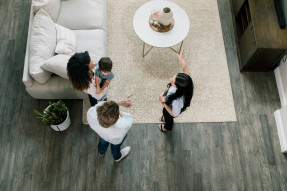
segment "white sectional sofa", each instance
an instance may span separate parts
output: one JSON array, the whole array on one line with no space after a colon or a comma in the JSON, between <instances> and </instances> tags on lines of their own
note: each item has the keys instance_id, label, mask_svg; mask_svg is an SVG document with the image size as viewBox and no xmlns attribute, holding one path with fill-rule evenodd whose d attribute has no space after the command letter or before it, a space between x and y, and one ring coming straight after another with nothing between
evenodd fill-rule
<instances>
[{"instance_id":1,"label":"white sectional sofa","mask_svg":"<svg viewBox=\"0 0 287 191\"><path fill-rule=\"evenodd\" d=\"M57 75L57 72L51 72L42 71L42 62L54 58L55 53L51 54L50 58L41 58L42 60L38 63L40 68L37 70L44 72L46 76L45 81L39 80L31 75L31 56L32 52L38 49L34 36L33 27L34 18L40 6L51 18L54 22L75 32L76 36L76 52L81 52L88 51L93 61L98 61L101 57L106 56L106 30L107 4L106 0L33 0L30 14L29 27L26 51L23 77L22 79L27 91L33 98L40 99L80 99L88 97L85 93L73 89L71 84L66 76ZM70 56L67 55L60 63L53 63L61 65L62 70L65 70L68 59ZM65 71L60 71L65 74Z\"/></svg>"}]
</instances>

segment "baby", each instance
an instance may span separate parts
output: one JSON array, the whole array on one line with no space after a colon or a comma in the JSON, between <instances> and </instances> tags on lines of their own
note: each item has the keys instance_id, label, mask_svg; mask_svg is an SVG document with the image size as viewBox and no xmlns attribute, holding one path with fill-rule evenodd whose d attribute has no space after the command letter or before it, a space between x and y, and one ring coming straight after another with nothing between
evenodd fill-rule
<instances>
[{"instance_id":1,"label":"baby","mask_svg":"<svg viewBox=\"0 0 287 191\"><path fill-rule=\"evenodd\" d=\"M112 62L110 58L108 57L102 57L99 61L95 66L95 71L94 71L96 87L97 87L96 92L96 94L102 95L103 96L99 99L97 100L105 101L107 100L106 95L107 89L111 80L114 78L114 75L112 71Z\"/></svg>"}]
</instances>

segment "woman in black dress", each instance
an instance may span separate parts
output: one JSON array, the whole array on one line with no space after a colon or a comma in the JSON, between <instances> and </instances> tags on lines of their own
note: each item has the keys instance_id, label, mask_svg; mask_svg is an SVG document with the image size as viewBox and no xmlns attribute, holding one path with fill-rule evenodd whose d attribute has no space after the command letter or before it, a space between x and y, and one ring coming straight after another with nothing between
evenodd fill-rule
<instances>
[{"instance_id":1,"label":"woman in black dress","mask_svg":"<svg viewBox=\"0 0 287 191\"><path fill-rule=\"evenodd\" d=\"M177 117L190 106L190 102L192 98L193 94L194 85L187 65L183 57L184 49L183 49L181 53L177 54L179 61L182 65L183 73L179 73L170 78L170 82L167 87L169 87L167 91L162 93L159 97L159 101L162 103L163 107L163 114L160 118L160 121L164 123L158 126L159 129L164 132L166 131L170 131L173 129L173 125L174 123L173 119Z\"/></svg>"}]
</instances>

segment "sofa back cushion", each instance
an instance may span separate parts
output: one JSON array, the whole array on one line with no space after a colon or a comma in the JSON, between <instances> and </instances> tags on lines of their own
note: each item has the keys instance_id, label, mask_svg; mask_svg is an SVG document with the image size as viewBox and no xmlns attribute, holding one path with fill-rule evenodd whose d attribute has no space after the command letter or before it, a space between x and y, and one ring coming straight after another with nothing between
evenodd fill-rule
<instances>
[{"instance_id":1,"label":"sofa back cushion","mask_svg":"<svg viewBox=\"0 0 287 191\"><path fill-rule=\"evenodd\" d=\"M83 52L88 51L91 58L95 63L99 61L101 58L106 56L106 34L104 30L100 29L96 29L94 30L75 30L77 43L77 51L75 52Z\"/></svg>"},{"instance_id":2,"label":"sofa back cushion","mask_svg":"<svg viewBox=\"0 0 287 191\"><path fill-rule=\"evenodd\" d=\"M32 2L32 6L34 13L36 13L42 8L46 13L50 15L51 19L55 22L56 22L59 12L60 8L61 0L33 0Z\"/></svg>"},{"instance_id":3,"label":"sofa back cushion","mask_svg":"<svg viewBox=\"0 0 287 191\"><path fill-rule=\"evenodd\" d=\"M30 44L30 53L29 72L32 77L38 82L42 84L46 83L49 79L51 75L51 73L42 69L41 67L45 62L47 60L52 57L53 57L56 45L56 31L54 22L53 22L48 14L42 9L40 9L36 14L34 18L31 31Z\"/></svg>"},{"instance_id":4,"label":"sofa back cushion","mask_svg":"<svg viewBox=\"0 0 287 191\"><path fill-rule=\"evenodd\" d=\"M61 6L57 21L56 23L60 24L60 25L73 30L90 29L104 29L105 31L106 26L107 8L107 4L106 0L70 0L68 1L61 1Z\"/></svg>"}]
</instances>

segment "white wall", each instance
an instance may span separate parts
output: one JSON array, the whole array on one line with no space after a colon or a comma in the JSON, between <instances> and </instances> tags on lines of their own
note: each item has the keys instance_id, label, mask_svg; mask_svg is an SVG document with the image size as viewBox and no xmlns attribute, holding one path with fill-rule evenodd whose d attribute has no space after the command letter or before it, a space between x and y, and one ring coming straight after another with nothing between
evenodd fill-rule
<instances>
[{"instance_id":1,"label":"white wall","mask_svg":"<svg viewBox=\"0 0 287 191\"><path fill-rule=\"evenodd\" d=\"M287 55L286 55L281 59L280 64L280 66L276 68L274 72L275 72L275 76L278 89L281 103L282 107L283 105L287 105Z\"/></svg>"},{"instance_id":2,"label":"white wall","mask_svg":"<svg viewBox=\"0 0 287 191\"><path fill-rule=\"evenodd\" d=\"M287 105L286 105L279 109L274 112L276 124L279 138L281 148L281 152L286 153L287 153Z\"/></svg>"},{"instance_id":3,"label":"white wall","mask_svg":"<svg viewBox=\"0 0 287 191\"><path fill-rule=\"evenodd\" d=\"M283 61L286 61L279 66L280 74L282 81L283 85L283 89L285 97L286 100L287 90L287 57L286 60ZM284 105L286 105L285 103Z\"/></svg>"},{"instance_id":4,"label":"white wall","mask_svg":"<svg viewBox=\"0 0 287 191\"><path fill-rule=\"evenodd\" d=\"M280 142L281 150L283 153L287 153L287 55L286 55L281 59L279 67L276 68L274 72L279 93L281 104L282 107L277 110L274 112L278 134ZM282 3L285 19L287 22L287 0L283 0Z\"/></svg>"},{"instance_id":5,"label":"white wall","mask_svg":"<svg viewBox=\"0 0 287 191\"><path fill-rule=\"evenodd\" d=\"M280 66L276 68L274 72L279 93L281 103L282 107L274 112L277 128L282 152L287 153L287 55L286 55L281 59Z\"/></svg>"}]
</instances>

